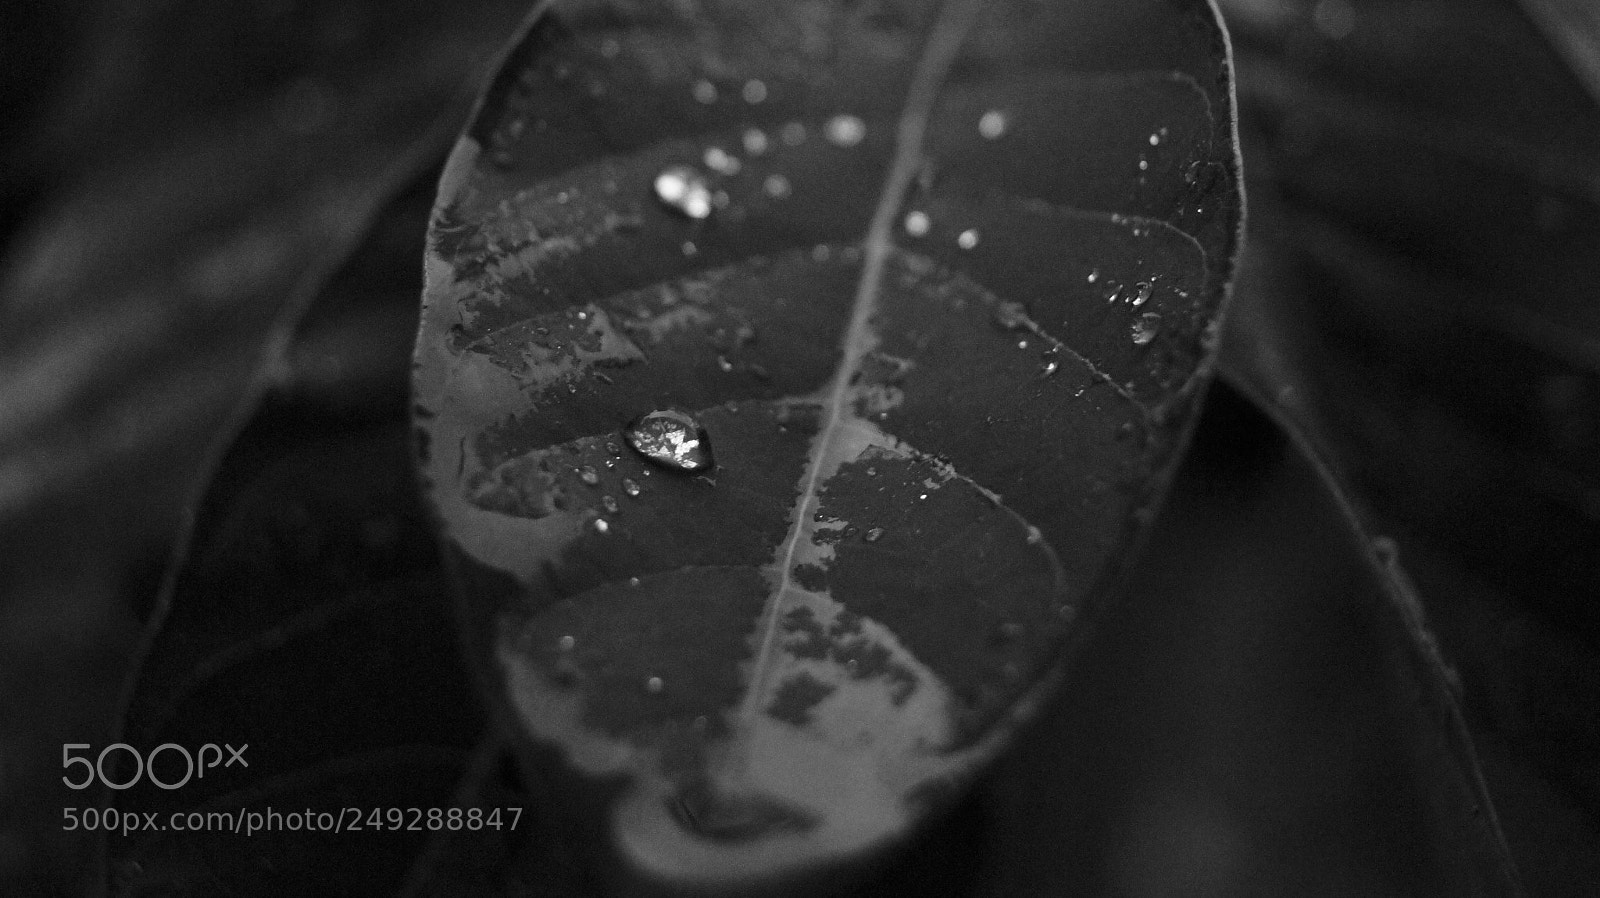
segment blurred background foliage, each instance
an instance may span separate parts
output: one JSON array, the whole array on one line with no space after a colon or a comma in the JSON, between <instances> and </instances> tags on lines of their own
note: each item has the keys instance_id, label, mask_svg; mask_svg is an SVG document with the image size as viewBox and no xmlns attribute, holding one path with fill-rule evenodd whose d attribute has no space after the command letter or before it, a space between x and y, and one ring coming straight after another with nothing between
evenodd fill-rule
<instances>
[{"instance_id":1,"label":"blurred background foliage","mask_svg":"<svg viewBox=\"0 0 1600 898\"><path fill-rule=\"evenodd\" d=\"M202 496L248 450L306 433L323 414L347 420L402 411L430 181L494 55L527 6L506 0L18 0L6 5L0 47L0 882L73 894L94 883L94 842L60 833L59 751L63 742L105 743L170 559L183 557ZM1223 347L1224 377L1246 395L1295 422L1343 481L1372 531L1392 536L1454 668L1483 771L1529 894L1593 894L1600 887L1600 17L1584 0L1223 0L1234 38L1249 202L1248 240ZM1062 719L1118 734L1076 743L1047 731L930 845L1005 841L977 867L1039 883L1074 865L1089 892L1155 894L1186 882L1203 894L1267 893L1320 874L1329 892L1421 892L1443 887L1427 862L1373 884L1351 874L1403 862L1360 839L1371 825L1395 846L1427 841L1428 826L1408 828L1372 796L1409 788L1410 747L1358 736L1380 712L1349 704L1383 693L1357 657L1392 638L1372 634L1375 610L1338 610L1339 592L1302 591L1294 604L1232 600L1294 589L1240 580L1250 570L1295 568L1302 582L1322 575L1337 542L1269 543L1272 532L1335 533L1342 524L1315 506L1316 480L1272 446L1248 410L1211 412L1204 447L1174 497L1171 555L1092 654ZM1254 695L1252 726L1318 720L1309 737L1252 742L1216 711L1216 696ZM1086 807L1072 818L1027 815L1028 803L1053 794ZM554 889L525 852L519 870L524 890ZM1230 445L1262 479L1230 486ZM1275 858L1243 880L1218 858ZM1074 845L1040 867L1021 846ZM1306 780L1304 761L1361 758ZM1196 530L1225 517L1229 538L1195 542ZM1056 788L1020 795L1018 784L1048 774ZM1171 861L1180 882L1151 874L1153 857ZM933 865L923 879L948 884L963 878ZM1249 526L1217 509L1254 509ZM296 432L273 409L299 409ZM1219 793L1188 788L1200 782L1232 783Z\"/></svg>"}]
</instances>

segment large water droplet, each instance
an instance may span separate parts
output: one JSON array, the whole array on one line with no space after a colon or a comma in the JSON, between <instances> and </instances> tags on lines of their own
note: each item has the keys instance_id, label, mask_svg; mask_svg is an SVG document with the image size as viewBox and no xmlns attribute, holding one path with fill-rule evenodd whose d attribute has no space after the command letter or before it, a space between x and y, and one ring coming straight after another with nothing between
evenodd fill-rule
<instances>
[{"instance_id":1,"label":"large water droplet","mask_svg":"<svg viewBox=\"0 0 1600 898\"><path fill-rule=\"evenodd\" d=\"M931 222L927 214L919 210L910 211L905 217L904 222L905 229L911 236L925 236L931 228Z\"/></svg>"},{"instance_id":2,"label":"large water droplet","mask_svg":"<svg viewBox=\"0 0 1600 898\"><path fill-rule=\"evenodd\" d=\"M1131 325L1132 340L1135 345L1142 346L1151 342L1158 332L1161 321L1160 316L1155 313L1145 313Z\"/></svg>"},{"instance_id":3,"label":"large water droplet","mask_svg":"<svg viewBox=\"0 0 1600 898\"><path fill-rule=\"evenodd\" d=\"M658 199L670 208L692 219L706 219L711 215L713 207L713 195L704 177L696 170L687 165L674 165L662 170L654 180L654 190Z\"/></svg>"},{"instance_id":4,"label":"large water droplet","mask_svg":"<svg viewBox=\"0 0 1600 898\"><path fill-rule=\"evenodd\" d=\"M866 123L858 116L847 114L840 114L829 119L824 126L824 135L828 141L840 147L852 147L862 142L866 135Z\"/></svg>"},{"instance_id":5,"label":"large water droplet","mask_svg":"<svg viewBox=\"0 0 1600 898\"><path fill-rule=\"evenodd\" d=\"M981 137L992 140L997 139L1005 133L1008 124L1006 115L998 110L987 110L980 118L978 127Z\"/></svg>"},{"instance_id":6,"label":"large water droplet","mask_svg":"<svg viewBox=\"0 0 1600 898\"><path fill-rule=\"evenodd\" d=\"M1140 282L1136 284L1135 293L1130 303L1135 307L1141 306L1150 299L1153 291L1153 282Z\"/></svg>"},{"instance_id":7,"label":"large water droplet","mask_svg":"<svg viewBox=\"0 0 1600 898\"><path fill-rule=\"evenodd\" d=\"M704 429L696 419L685 412L669 409L653 411L642 416L630 425L625 432L629 444L647 460L661 467L674 471L695 472L709 469L713 463L710 444Z\"/></svg>"},{"instance_id":8,"label":"large water droplet","mask_svg":"<svg viewBox=\"0 0 1600 898\"><path fill-rule=\"evenodd\" d=\"M975 248L979 241L979 232L975 229L968 229L961 232L958 236L957 242L960 248L968 250Z\"/></svg>"},{"instance_id":9,"label":"large water droplet","mask_svg":"<svg viewBox=\"0 0 1600 898\"><path fill-rule=\"evenodd\" d=\"M592 525L596 533L603 536L609 534L610 530L610 524L604 518L597 518L593 520Z\"/></svg>"}]
</instances>

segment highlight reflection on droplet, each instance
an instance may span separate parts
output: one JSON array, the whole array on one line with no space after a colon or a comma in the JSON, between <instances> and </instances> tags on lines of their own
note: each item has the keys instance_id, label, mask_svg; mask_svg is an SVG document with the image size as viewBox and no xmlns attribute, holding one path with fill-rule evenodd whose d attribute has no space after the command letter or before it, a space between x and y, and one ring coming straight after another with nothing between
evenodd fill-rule
<instances>
[{"instance_id":1,"label":"highlight reflection on droplet","mask_svg":"<svg viewBox=\"0 0 1600 898\"><path fill-rule=\"evenodd\" d=\"M669 409L648 412L627 427L625 436L630 446L647 460L663 468L684 472L696 472L708 469L713 465L710 443L704 428L694 417L682 411Z\"/></svg>"},{"instance_id":2,"label":"highlight reflection on droplet","mask_svg":"<svg viewBox=\"0 0 1600 898\"><path fill-rule=\"evenodd\" d=\"M696 169L686 165L673 165L662 170L657 176L653 185L657 198L668 207L692 219L706 219L711 215L713 208L713 195L705 179Z\"/></svg>"}]
</instances>

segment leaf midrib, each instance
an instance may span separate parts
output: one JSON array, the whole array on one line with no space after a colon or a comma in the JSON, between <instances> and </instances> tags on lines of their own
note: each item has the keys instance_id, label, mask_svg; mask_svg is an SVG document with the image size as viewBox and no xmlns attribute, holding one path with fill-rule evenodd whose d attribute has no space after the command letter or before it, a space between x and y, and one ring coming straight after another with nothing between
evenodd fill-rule
<instances>
[{"instance_id":1,"label":"leaf midrib","mask_svg":"<svg viewBox=\"0 0 1600 898\"><path fill-rule=\"evenodd\" d=\"M909 86L905 106L898 121L894 156L866 235L863 268L854 299L851 317L841 341L842 352L825 405L825 418L810 452L799 505L782 549L779 579L757 629L760 635L749 685L736 720L745 727L756 719L775 651L783 598L791 584L791 572L799 543L807 530L805 523L817 503L821 474L838 435L849 396L851 374L873 347L870 323L877 308L883 269L894 246L892 236L895 220L907 193L923 164L922 145L934 107L949 69L987 0L953 0L942 7L920 55Z\"/></svg>"}]
</instances>

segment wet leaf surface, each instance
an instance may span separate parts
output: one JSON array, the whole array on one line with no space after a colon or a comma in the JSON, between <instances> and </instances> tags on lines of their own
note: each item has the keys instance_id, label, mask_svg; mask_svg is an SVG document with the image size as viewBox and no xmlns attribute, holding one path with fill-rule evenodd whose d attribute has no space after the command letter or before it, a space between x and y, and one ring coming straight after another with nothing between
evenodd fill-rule
<instances>
[{"instance_id":1,"label":"wet leaf surface","mask_svg":"<svg viewBox=\"0 0 1600 898\"><path fill-rule=\"evenodd\" d=\"M721 3L660 12L575 4L533 19L448 166L433 227L416 377L422 467L462 591L470 650L537 751L556 750L599 791L573 805L649 878L746 884L897 839L991 756L1049 676L1077 618L1125 569L1194 414L1239 220L1230 104L1222 42L1205 4L1077 9L960 2L905 8Z\"/></svg>"}]
</instances>

